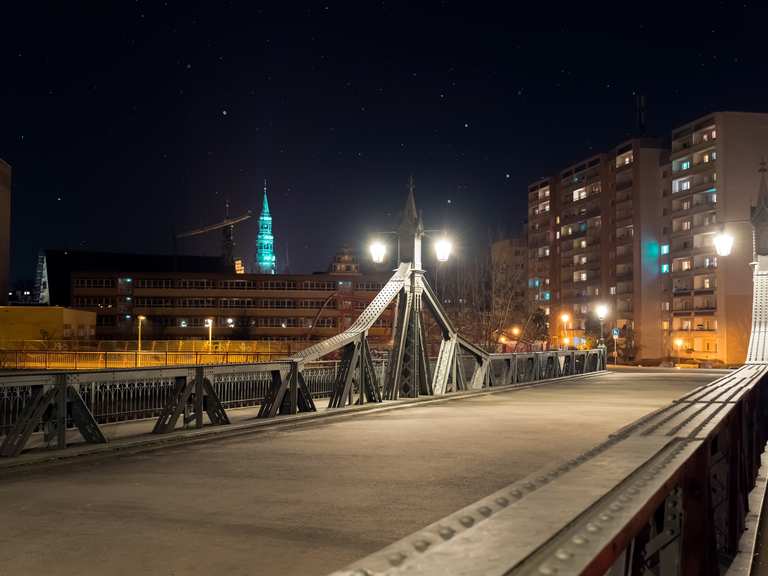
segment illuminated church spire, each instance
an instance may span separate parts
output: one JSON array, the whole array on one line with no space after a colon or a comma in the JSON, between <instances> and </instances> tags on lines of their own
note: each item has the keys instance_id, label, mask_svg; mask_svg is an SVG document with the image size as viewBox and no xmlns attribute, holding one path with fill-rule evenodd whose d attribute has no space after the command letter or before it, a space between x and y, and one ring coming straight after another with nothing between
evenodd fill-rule
<instances>
[{"instance_id":1,"label":"illuminated church spire","mask_svg":"<svg viewBox=\"0 0 768 576\"><path fill-rule=\"evenodd\" d=\"M270 213L267 195L267 183L265 178L264 185L263 203L259 221L259 230L257 238L256 267L258 273L269 274L274 274L276 266L276 259L274 251L274 238L272 230L272 218Z\"/></svg>"}]
</instances>

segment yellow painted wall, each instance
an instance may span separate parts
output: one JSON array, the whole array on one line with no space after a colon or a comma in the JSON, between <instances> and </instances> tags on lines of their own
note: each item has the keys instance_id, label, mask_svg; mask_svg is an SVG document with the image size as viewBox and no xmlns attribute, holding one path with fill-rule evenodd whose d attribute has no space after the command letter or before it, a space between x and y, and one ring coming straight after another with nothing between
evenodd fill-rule
<instances>
[{"instance_id":1,"label":"yellow painted wall","mask_svg":"<svg viewBox=\"0 0 768 576\"><path fill-rule=\"evenodd\" d=\"M95 332L96 318L95 312L56 307L0 306L0 340L43 340L52 339L57 340L80 339L78 340L93 338Z\"/></svg>"}]
</instances>

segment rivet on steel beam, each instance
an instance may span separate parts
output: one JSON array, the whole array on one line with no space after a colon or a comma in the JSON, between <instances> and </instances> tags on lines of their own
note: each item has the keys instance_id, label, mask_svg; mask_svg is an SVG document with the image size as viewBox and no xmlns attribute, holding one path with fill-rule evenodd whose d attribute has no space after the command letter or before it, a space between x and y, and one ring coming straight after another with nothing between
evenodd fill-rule
<instances>
[{"instance_id":1,"label":"rivet on steel beam","mask_svg":"<svg viewBox=\"0 0 768 576\"><path fill-rule=\"evenodd\" d=\"M515 489L510 492L510 493L512 497L516 498L520 498L522 495L522 491L518 489Z\"/></svg>"},{"instance_id":2,"label":"rivet on steel beam","mask_svg":"<svg viewBox=\"0 0 768 576\"><path fill-rule=\"evenodd\" d=\"M483 506L478 509L478 512L482 515L486 517L490 516L493 512L492 509L486 506Z\"/></svg>"},{"instance_id":3,"label":"rivet on steel beam","mask_svg":"<svg viewBox=\"0 0 768 576\"><path fill-rule=\"evenodd\" d=\"M473 525L475 521L473 520L475 519L470 516L466 515L467 516L462 516L459 520L459 521L463 526L468 527L472 526Z\"/></svg>"},{"instance_id":4,"label":"rivet on steel beam","mask_svg":"<svg viewBox=\"0 0 768 576\"><path fill-rule=\"evenodd\" d=\"M524 484L524 487L529 490L533 490L535 489L535 485L534 483L529 481Z\"/></svg>"},{"instance_id":5,"label":"rivet on steel beam","mask_svg":"<svg viewBox=\"0 0 768 576\"><path fill-rule=\"evenodd\" d=\"M591 533L595 533L599 531L601 529L599 525L589 522L586 526L586 530Z\"/></svg>"},{"instance_id":6,"label":"rivet on steel beam","mask_svg":"<svg viewBox=\"0 0 768 576\"><path fill-rule=\"evenodd\" d=\"M509 500L507 498L503 497L499 497L495 499L495 502L500 506L505 507L509 504Z\"/></svg>"},{"instance_id":7,"label":"rivet on steel beam","mask_svg":"<svg viewBox=\"0 0 768 576\"><path fill-rule=\"evenodd\" d=\"M441 537L446 540L450 539L455 534L455 530L449 527L441 527L438 532Z\"/></svg>"},{"instance_id":8,"label":"rivet on steel beam","mask_svg":"<svg viewBox=\"0 0 768 576\"><path fill-rule=\"evenodd\" d=\"M623 508L623 507L620 503L616 502L613 502L609 507L613 512L617 512Z\"/></svg>"},{"instance_id":9,"label":"rivet on steel beam","mask_svg":"<svg viewBox=\"0 0 768 576\"><path fill-rule=\"evenodd\" d=\"M387 557L389 563L393 566L398 566L403 563L403 561L408 557L404 553L400 552Z\"/></svg>"},{"instance_id":10,"label":"rivet on steel beam","mask_svg":"<svg viewBox=\"0 0 768 576\"><path fill-rule=\"evenodd\" d=\"M611 520L612 518L612 516L608 513L601 513L598 517L599 520L606 522Z\"/></svg>"},{"instance_id":11,"label":"rivet on steel beam","mask_svg":"<svg viewBox=\"0 0 768 576\"><path fill-rule=\"evenodd\" d=\"M565 549L561 548L556 551L555 556L558 560L565 561L571 558L573 555L572 553Z\"/></svg>"},{"instance_id":12,"label":"rivet on steel beam","mask_svg":"<svg viewBox=\"0 0 768 576\"><path fill-rule=\"evenodd\" d=\"M429 540L423 539L419 539L413 543L413 547L418 551L420 552L424 552L429 547L431 543Z\"/></svg>"},{"instance_id":13,"label":"rivet on steel beam","mask_svg":"<svg viewBox=\"0 0 768 576\"><path fill-rule=\"evenodd\" d=\"M589 542L588 538L582 535L578 534L574 536L571 540L574 544L581 545L583 545Z\"/></svg>"},{"instance_id":14,"label":"rivet on steel beam","mask_svg":"<svg viewBox=\"0 0 768 576\"><path fill-rule=\"evenodd\" d=\"M540 574L547 575L552 575L557 574L558 570L554 567L546 564L544 564L540 566L538 570Z\"/></svg>"}]
</instances>

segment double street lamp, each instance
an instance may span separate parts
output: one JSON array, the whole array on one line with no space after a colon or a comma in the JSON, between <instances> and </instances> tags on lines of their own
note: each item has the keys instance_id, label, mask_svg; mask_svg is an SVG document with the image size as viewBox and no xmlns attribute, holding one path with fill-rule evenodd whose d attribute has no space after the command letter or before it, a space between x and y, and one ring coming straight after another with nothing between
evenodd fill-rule
<instances>
[{"instance_id":1,"label":"double street lamp","mask_svg":"<svg viewBox=\"0 0 768 576\"><path fill-rule=\"evenodd\" d=\"M435 240L434 247L436 257L439 262L445 262L449 260L453 249L452 241L444 234ZM382 241L377 239L371 242L369 249L373 263L380 264L384 262L387 252L387 245Z\"/></svg>"}]
</instances>

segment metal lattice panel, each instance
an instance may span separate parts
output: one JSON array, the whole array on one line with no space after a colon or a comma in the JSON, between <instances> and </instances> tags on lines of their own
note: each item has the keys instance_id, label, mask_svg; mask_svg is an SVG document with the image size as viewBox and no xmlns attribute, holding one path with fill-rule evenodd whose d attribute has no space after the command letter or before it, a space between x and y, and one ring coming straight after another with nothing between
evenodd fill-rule
<instances>
[{"instance_id":1,"label":"metal lattice panel","mask_svg":"<svg viewBox=\"0 0 768 576\"><path fill-rule=\"evenodd\" d=\"M291 360L298 362L304 362L318 359L336 350L349 343L371 328L375 322L381 315L400 291L409 275L411 268L410 263L402 263L395 273L352 325L343 332L306 349L296 354Z\"/></svg>"}]
</instances>

